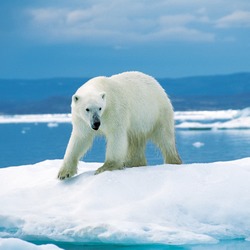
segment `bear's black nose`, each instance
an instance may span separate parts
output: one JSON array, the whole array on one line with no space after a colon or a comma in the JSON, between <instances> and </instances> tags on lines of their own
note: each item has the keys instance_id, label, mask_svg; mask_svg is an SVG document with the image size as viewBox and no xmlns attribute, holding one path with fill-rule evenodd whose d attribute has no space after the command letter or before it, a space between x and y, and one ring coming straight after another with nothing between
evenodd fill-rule
<instances>
[{"instance_id":1,"label":"bear's black nose","mask_svg":"<svg viewBox=\"0 0 250 250\"><path fill-rule=\"evenodd\" d=\"M99 122L101 121L95 121L92 125L92 129L97 130L99 129L101 123Z\"/></svg>"}]
</instances>

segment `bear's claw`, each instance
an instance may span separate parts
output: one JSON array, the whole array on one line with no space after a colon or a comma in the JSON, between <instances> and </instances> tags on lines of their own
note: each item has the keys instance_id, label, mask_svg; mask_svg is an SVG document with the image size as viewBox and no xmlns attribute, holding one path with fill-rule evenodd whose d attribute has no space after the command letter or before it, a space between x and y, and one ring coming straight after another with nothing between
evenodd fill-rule
<instances>
[{"instance_id":1,"label":"bear's claw","mask_svg":"<svg viewBox=\"0 0 250 250\"><path fill-rule=\"evenodd\" d=\"M65 169L63 168L61 169L60 170L57 177L59 180L64 180L69 178L75 175L76 173L77 172L70 169Z\"/></svg>"}]
</instances>

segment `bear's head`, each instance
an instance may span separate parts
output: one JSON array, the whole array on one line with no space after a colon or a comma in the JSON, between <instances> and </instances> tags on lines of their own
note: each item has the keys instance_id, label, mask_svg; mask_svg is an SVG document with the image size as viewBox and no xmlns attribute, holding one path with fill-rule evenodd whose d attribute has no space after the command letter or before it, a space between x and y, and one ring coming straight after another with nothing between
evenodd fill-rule
<instances>
[{"instance_id":1,"label":"bear's head","mask_svg":"<svg viewBox=\"0 0 250 250\"><path fill-rule=\"evenodd\" d=\"M94 130L98 130L101 124L101 118L105 109L106 105L106 95L104 92L98 93L80 93L76 92L76 93L72 98L72 110L76 115L82 119Z\"/></svg>"}]
</instances>

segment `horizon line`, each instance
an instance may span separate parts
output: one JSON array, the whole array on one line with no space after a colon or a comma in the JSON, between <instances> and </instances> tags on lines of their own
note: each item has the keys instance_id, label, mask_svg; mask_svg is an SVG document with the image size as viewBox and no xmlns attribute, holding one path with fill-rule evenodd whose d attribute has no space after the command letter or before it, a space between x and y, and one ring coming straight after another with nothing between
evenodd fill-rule
<instances>
[{"instance_id":1,"label":"horizon line","mask_svg":"<svg viewBox=\"0 0 250 250\"><path fill-rule=\"evenodd\" d=\"M149 75L155 78L156 79L184 79L188 78L205 77L213 77L230 76L237 75L250 74L250 71L237 71L239 72L228 73L224 73L206 74L202 75L204 74L191 75L175 77L167 76L162 77L151 75L153 74L149 74L146 72L142 72ZM12 78L0 77L0 81L7 81L18 80L22 81L24 80L28 81L37 80L42 80L61 79L90 79L99 76L104 76L102 75L97 75L95 76L56 76L46 77L22 78ZM133 71L131 70L127 70L129 71L124 71L113 74L113 75L121 73L126 72ZM106 76L108 77L113 76L111 75Z\"/></svg>"}]
</instances>

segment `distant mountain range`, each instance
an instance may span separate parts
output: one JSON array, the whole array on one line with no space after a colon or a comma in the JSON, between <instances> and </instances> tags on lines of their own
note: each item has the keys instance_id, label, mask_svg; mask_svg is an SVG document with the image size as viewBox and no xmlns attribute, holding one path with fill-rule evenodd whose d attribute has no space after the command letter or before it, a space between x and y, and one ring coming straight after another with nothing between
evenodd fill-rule
<instances>
[{"instance_id":1,"label":"distant mountain range","mask_svg":"<svg viewBox=\"0 0 250 250\"><path fill-rule=\"evenodd\" d=\"M163 78L157 79L168 94L174 106L175 110L205 110L228 109L241 109L250 106L250 73L236 73L238 74L207 76L199 76L180 78ZM34 114L57 113L66 113L70 112L70 107L71 97L76 90L85 82L90 78L62 78L40 79L31 80L19 79L10 80L0 79L0 114Z\"/></svg>"}]
</instances>

